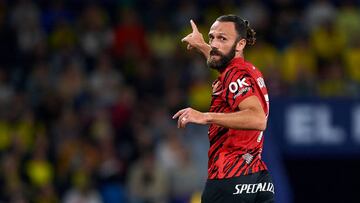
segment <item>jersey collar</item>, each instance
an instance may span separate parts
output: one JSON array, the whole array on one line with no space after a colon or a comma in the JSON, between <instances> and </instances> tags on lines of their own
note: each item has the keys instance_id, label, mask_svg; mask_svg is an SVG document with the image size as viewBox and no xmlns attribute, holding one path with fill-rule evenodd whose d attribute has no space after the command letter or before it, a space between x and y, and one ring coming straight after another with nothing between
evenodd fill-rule
<instances>
[{"instance_id":1,"label":"jersey collar","mask_svg":"<svg viewBox=\"0 0 360 203\"><path fill-rule=\"evenodd\" d=\"M229 63L228 67L233 66L235 64L243 64L245 62L244 58L240 57L235 57L237 58L233 58Z\"/></svg>"},{"instance_id":2,"label":"jersey collar","mask_svg":"<svg viewBox=\"0 0 360 203\"><path fill-rule=\"evenodd\" d=\"M235 67L237 66L235 65L244 64L245 62L244 58L240 57L236 57L231 60L230 61L227 66L221 73L227 72L229 70Z\"/></svg>"}]
</instances>

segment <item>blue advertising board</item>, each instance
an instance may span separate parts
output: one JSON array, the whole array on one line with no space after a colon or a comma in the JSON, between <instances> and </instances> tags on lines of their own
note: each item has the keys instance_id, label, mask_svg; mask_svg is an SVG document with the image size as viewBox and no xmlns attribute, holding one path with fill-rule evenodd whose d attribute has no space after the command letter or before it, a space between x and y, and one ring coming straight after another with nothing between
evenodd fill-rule
<instances>
[{"instance_id":1,"label":"blue advertising board","mask_svg":"<svg viewBox=\"0 0 360 203\"><path fill-rule=\"evenodd\" d=\"M272 98L270 101L270 115L268 123L268 128L266 132L271 137L276 139L278 145L284 154L293 155L360 155L360 101L353 99L327 99L311 98L307 99L301 98Z\"/></svg>"}]
</instances>

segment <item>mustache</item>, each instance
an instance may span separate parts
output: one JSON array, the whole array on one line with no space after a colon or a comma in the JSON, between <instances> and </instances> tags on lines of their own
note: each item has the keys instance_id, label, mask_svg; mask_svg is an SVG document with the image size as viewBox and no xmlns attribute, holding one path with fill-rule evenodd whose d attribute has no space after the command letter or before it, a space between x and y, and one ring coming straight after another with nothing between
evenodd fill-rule
<instances>
[{"instance_id":1,"label":"mustache","mask_svg":"<svg viewBox=\"0 0 360 203\"><path fill-rule=\"evenodd\" d=\"M210 51L210 55L218 55L223 56L223 54L219 51L217 49L213 49Z\"/></svg>"}]
</instances>

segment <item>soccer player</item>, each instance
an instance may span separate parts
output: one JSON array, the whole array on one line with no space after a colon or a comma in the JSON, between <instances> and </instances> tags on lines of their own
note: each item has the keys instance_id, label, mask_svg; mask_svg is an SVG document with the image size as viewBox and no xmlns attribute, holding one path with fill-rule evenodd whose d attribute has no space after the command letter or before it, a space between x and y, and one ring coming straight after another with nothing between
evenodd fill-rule
<instances>
[{"instance_id":1,"label":"soccer player","mask_svg":"<svg viewBox=\"0 0 360 203\"><path fill-rule=\"evenodd\" d=\"M207 65L219 72L219 77L212 83L212 99L209 112L200 112L191 108L186 108L179 111L172 118L178 118L178 128L184 128L189 123L209 125L208 135L210 143L208 154L208 178L202 196L202 203L235 203L246 202L267 203L274 202L274 187L266 166L261 157L263 146L263 131L265 130L269 111L269 98L262 74L255 66L244 60L243 52L246 45L253 45L255 41L255 31L249 26L249 22L234 15L224 15L216 19L209 31L209 44L205 42L202 35L198 30L195 24L191 19L192 32L181 41L188 43L186 48L199 50L207 59Z\"/></svg>"}]
</instances>

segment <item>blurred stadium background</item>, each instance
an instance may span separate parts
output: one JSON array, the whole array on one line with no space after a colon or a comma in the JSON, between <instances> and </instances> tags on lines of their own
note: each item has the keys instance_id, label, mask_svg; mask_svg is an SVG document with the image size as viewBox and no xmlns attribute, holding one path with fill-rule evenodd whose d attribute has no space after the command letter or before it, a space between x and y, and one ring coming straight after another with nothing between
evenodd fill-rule
<instances>
[{"instance_id":1,"label":"blurred stadium background","mask_svg":"<svg viewBox=\"0 0 360 203\"><path fill-rule=\"evenodd\" d=\"M185 130L177 130L175 121L171 120L171 115L181 108L191 106L204 112L208 109L210 94L210 85L216 74L208 69L203 58L197 53L188 52L180 39L190 32L189 20L193 18L206 38L211 23L222 14L234 13L248 19L257 32L257 45L245 50L245 57L263 71L270 94L271 108L268 129L265 134L265 150L264 155L274 179L278 203L341 202L359 202L360 163L360 1L338 0L295 1L285 0L261 1L252 0L242 1L186 0L182 1L110 0L95 1L75 0L34 1L28 0L0 0L0 202L37 202L41 203L60 202L70 203L75 202L173 203L198 202L206 177L208 140L206 127L192 125Z\"/></svg>"}]
</instances>

